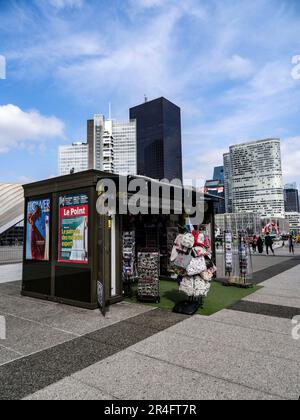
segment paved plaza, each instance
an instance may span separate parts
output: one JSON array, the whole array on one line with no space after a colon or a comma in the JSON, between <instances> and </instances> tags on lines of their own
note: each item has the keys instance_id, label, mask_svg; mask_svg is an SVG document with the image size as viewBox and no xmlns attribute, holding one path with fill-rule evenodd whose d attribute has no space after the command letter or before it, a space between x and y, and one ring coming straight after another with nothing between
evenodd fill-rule
<instances>
[{"instance_id":1,"label":"paved plaza","mask_svg":"<svg viewBox=\"0 0 300 420\"><path fill-rule=\"evenodd\" d=\"M208 317L197 316L186 317L146 306L124 303L113 305L105 319L96 311L89 311L48 302L20 297L20 281L15 281L22 271L20 266L1 266L0 303L0 316L5 316L7 324L7 340L0 340L0 399L93 399L97 400L120 399L194 400L207 399L300 399L300 341L292 319L300 314L300 293L299 258L279 257L258 257L256 276L263 276L262 289L233 306ZM279 274L273 276L275 266L282 268ZM270 278L265 279L269 271Z\"/></svg>"}]
</instances>

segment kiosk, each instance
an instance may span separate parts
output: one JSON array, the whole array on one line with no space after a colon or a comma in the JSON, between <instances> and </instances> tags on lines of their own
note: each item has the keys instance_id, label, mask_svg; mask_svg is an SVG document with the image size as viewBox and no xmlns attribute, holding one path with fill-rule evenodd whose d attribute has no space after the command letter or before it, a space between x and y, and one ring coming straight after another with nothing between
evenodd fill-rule
<instances>
[{"instance_id":1,"label":"kiosk","mask_svg":"<svg viewBox=\"0 0 300 420\"><path fill-rule=\"evenodd\" d=\"M109 179L114 181L119 195L120 180L128 182L134 179L150 180L146 178L130 176L124 177L94 170L54 178L24 186L25 202L25 216L22 295L95 310L100 305L103 314L106 306L123 300L123 231L128 230L128 223L137 227L136 249L143 248L147 237L146 233L151 230L151 245L157 248L163 261L168 260L168 231L178 224L185 225L185 215L150 215L128 215L116 214L112 216L99 215L96 208L98 196L97 187L99 181ZM214 203L218 198L204 194L205 208L205 223L209 225L214 255L215 257L214 238ZM144 235L140 235L144 225L146 230Z\"/></svg>"}]
</instances>

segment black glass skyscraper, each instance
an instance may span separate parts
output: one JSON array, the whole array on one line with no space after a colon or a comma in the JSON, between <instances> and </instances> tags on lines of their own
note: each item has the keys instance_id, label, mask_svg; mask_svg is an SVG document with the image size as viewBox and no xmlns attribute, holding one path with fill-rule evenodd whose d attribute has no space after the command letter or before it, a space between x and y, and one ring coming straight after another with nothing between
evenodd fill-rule
<instances>
[{"instance_id":1,"label":"black glass skyscraper","mask_svg":"<svg viewBox=\"0 0 300 420\"><path fill-rule=\"evenodd\" d=\"M299 196L299 192L296 186L296 184L292 184L290 185L286 185L284 190L285 204L285 208L286 212L299 212L300 210Z\"/></svg>"},{"instance_id":2,"label":"black glass skyscraper","mask_svg":"<svg viewBox=\"0 0 300 420\"><path fill-rule=\"evenodd\" d=\"M137 121L137 168L138 174L161 180L166 179L170 180L175 179L182 179L182 154L181 131L181 111L179 107L164 98L159 98L130 109L130 119Z\"/></svg>"}]
</instances>

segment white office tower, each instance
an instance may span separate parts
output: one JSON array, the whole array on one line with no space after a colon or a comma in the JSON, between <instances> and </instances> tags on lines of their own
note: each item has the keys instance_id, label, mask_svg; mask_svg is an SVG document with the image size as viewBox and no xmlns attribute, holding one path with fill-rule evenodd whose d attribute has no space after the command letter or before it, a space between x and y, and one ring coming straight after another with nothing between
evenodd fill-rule
<instances>
[{"instance_id":1,"label":"white office tower","mask_svg":"<svg viewBox=\"0 0 300 420\"><path fill-rule=\"evenodd\" d=\"M114 169L115 173L123 175L137 175L137 134L136 120L126 121L127 122L112 121L112 132L114 140Z\"/></svg>"},{"instance_id":2,"label":"white office tower","mask_svg":"<svg viewBox=\"0 0 300 420\"><path fill-rule=\"evenodd\" d=\"M223 155L224 176L225 200L225 203L226 213L232 213L232 185L231 168L230 153L227 153Z\"/></svg>"},{"instance_id":3,"label":"white office tower","mask_svg":"<svg viewBox=\"0 0 300 420\"><path fill-rule=\"evenodd\" d=\"M99 168L105 172L115 173L114 172L114 138L112 132L112 122L110 121L105 121L104 128L105 126L104 132L102 138L102 167Z\"/></svg>"},{"instance_id":4,"label":"white office tower","mask_svg":"<svg viewBox=\"0 0 300 420\"><path fill-rule=\"evenodd\" d=\"M299 233L300 231L300 213L296 212L286 212L286 219L289 223L290 231L295 231L293 232Z\"/></svg>"},{"instance_id":5,"label":"white office tower","mask_svg":"<svg viewBox=\"0 0 300 420\"><path fill-rule=\"evenodd\" d=\"M137 169L136 121L120 122L109 119L107 121L103 115L95 115L93 119L88 121L87 130L87 135L89 147L89 168L124 175L136 175Z\"/></svg>"},{"instance_id":6,"label":"white office tower","mask_svg":"<svg viewBox=\"0 0 300 420\"><path fill-rule=\"evenodd\" d=\"M230 147L231 182L232 194L232 204L234 213L249 212L256 212L263 218L285 218L283 185L280 139L267 139L238 145Z\"/></svg>"},{"instance_id":7,"label":"white office tower","mask_svg":"<svg viewBox=\"0 0 300 420\"><path fill-rule=\"evenodd\" d=\"M61 176L66 175L73 173L85 171L88 169L88 143L76 142L69 146L59 146L59 173Z\"/></svg>"}]
</instances>

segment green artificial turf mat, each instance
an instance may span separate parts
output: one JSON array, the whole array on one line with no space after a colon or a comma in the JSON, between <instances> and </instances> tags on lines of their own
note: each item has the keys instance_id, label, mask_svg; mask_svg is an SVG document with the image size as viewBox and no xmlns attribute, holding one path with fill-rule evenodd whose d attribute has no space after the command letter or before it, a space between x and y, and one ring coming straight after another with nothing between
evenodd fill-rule
<instances>
[{"instance_id":1,"label":"green artificial turf mat","mask_svg":"<svg viewBox=\"0 0 300 420\"><path fill-rule=\"evenodd\" d=\"M261 289L261 286L254 286L251 288L246 289L234 287L226 287L222 284L217 282L213 282L209 294L204 303L204 308L198 311L198 314L209 316L238 302L247 296ZM174 308L175 304L187 298L185 294L179 292L179 288L176 281L161 280L160 284L161 292L161 302L157 304L155 303L144 303L147 305L167 310L171 310ZM136 297L136 286L133 287L134 293L134 298L127 298L126 301L132 303L140 303Z\"/></svg>"}]
</instances>

